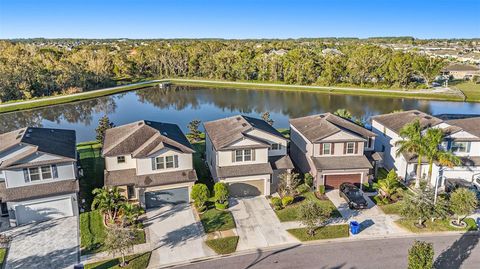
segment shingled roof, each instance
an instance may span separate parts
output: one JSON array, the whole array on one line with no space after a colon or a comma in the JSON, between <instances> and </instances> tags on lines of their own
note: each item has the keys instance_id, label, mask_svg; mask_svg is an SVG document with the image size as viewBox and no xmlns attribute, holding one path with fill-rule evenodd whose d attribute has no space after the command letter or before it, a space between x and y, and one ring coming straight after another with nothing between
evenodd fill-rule
<instances>
[{"instance_id":1,"label":"shingled roof","mask_svg":"<svg viewBox=\"0 0 480 269\"><path fill-rule=\"evenodd\" d=\"M144 175L136 175L136 169L123 169L125 170L105 171L105 186L116 186L133 185L137 187L162 186L170 184L183 183L194 182L198 179L194 169L188 170L173 171L161 173L157 173Z\"/></svg>"},{"instance_id":2,"label":"shingled roof","mask_svg":"<svg viewBox=\"0 0 480 269\"><path fill-rule=\"evenodd\" d=\"M112 128L106 131L103 149L103 156L115 156L131 154L136 158L145 157L164 148L168 148L187 153L193 153L194 151L184 134L176 124L147 121L143 120Z\"/></svg>"},{"instance_id":3,"label":"shingled roof","mask_svg":"<svg viewBox=\"0 0 480 269\"><path fill-rule=\"evenodd\" d=\"M30 127L26 127L13 131L2 134L0 134L0 152L10 149L18 145L23 144L30 145L31 148L9 160L5 160L2 162L0 167L4 168L9 166L21 164L21 160L35 153L45 153L55 155L62 158L61 160L56 160L56 162L63 161L76 161L76 135L74 130Z\"/></svg>"},{"instance_id":4,"label":"shingled roof","mask_svg":"<svg viewBox=\"0 0 480 269\"><path fill-rule=\"evenodd\" d=\"M239 115L204 123L205 130L216 150L225 149L231 144L244 138L255 139L247 134L250 131L256 129L281 138L286 139L279 131L263 120L241 115Z\"/></svg>"},{"instance_id":5,"label":"shingled roof","mask_svg":"<svg viewBox=\"0 0 480 269\"><path fill-rule=\"evenodd\" d=\"M361 126L351 121L335 115L331 113L325 113L323 114L313 115L299 118L291 119L290 124L296 128L302 135L312 142L316 142L330 136L343 130L349 131L354 133L364 138L372 137L376 136L376 134Z\"/></svg>"},{"instance_id":6,"label":"shingled roof","mask_svg":"<svg viewBox=\"0 0 480 269\"><path fill-rule=\"evenodd\" d=\"M371 118L384 126L398 134L403 127L407 124L411 123L418 119L422 128L426 128L434 126L439 124L443 122L443 120L425 113L418 110L408 110L410 111L405 111L386 114L374 116Z\"/></svg>"},{"instance_id":7,"label":"shingled roof","mask_svg":"<svg viewBox=\"0 0 480 269\"><path fill-rule=\"evenodd\" d=\"M470 118L458 119L444 121L448 124L459 128L460 128L465 131L480 138L480 117L472 117Z\"/></svg>"},{"instance_id":8,"label":"shingled roof","mask_svg":"<svg viewBox=\"0 0 480 269\"><path fill-rule=\"evenodd\" d=\"M73 179L71 180L59 180L54 183L48 183L34 184L20 187L6 188L4 182L0 183L0 198L4 201L17 201L29 199L33 199L56 195L75 193L79 192L79 187L78 180Z\"/></svg>"}]
</instances>

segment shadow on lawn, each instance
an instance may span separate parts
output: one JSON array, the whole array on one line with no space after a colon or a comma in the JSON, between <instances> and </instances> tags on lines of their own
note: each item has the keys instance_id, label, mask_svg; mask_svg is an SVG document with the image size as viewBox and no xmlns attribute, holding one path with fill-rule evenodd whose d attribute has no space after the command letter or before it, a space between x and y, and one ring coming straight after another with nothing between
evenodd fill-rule
<instances>
[{"instance_id":1,"label":"shadow on lawn","mask_svg":"<svg viewBox=\"0 0 480 269\"><path fill-rule=\"evenodd\" d=\"M465 233L458 239L449 247L442 252L437 258L434 263L434 268L460 268L465 260L467 260L479 242L480 240L480 236L476 233L471 234Z\"/></svg>"}]
</instances>

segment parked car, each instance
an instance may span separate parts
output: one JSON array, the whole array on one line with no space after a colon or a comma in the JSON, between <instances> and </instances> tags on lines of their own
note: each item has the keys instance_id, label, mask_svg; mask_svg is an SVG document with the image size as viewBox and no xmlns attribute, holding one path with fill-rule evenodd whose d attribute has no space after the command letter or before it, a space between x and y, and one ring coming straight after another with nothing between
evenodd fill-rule
<instances>
[{"instance_id":1,"label":"parked car","mask_svg":"<svg viewBox=\"0 0 480 269\"><path fill-rule=\"evenodd\" d=\"M347 183L342 183L340 186L340 197L342 197L346 200L348 204L350 209L364 209L368 207L368 204L362 193L359 188L354 185L354 184L346 182Z\"/></svg>"}]
</instances>

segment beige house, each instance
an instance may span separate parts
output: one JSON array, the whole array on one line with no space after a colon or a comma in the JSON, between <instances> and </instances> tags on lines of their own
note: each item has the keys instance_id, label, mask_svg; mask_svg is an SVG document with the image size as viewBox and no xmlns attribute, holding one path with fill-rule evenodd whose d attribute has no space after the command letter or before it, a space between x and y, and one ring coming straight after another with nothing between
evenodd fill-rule
<instances>
[{"instance_id":1,"label":"beige house","mask_svg":"<svg viewBox=\"0 0 480 269\"><path fill-rule=\"evenodd\" d=\"M166 204L177 204L189 202L191 188L197 179L193 164L192 147L178 126L174 124L149 121L139 121L106 130L102 154L105 159L105 185L109 187L114 186L119 186L130 201L137 202L143 207L147 208L159 207Z\"/></svg>"},{"instance_id":2,"label":"beige house","mask_svg":"<svg viewBox=\"0 0 480 269\"><path fill-rule=\"evenodd\" d=\"M290 126L291 130L290 135L291 140L290 151L290 155L293 161L302 173L311 173L315 180L315 187L324 185L328 189L338 188L341 183L346 182L361 184L367 182L371 173L373 160L369 160L365 154L367 152L372 152L376 135L372 132L350 121L330 113L315 115L290 120Z\"/></svg>"},{"instance_id":3,"label":"beige house","mask_svg":"<svg viewBox=\"0 0 480 269\"><path fill-rule=\"evenodd\" d=\"M469 80L473 78L475 76L480 76L480 68L476 66L472 65L457 64L453 64L448 66L443 70L442 69L442 74L444 75L453 77L453 79L465 79Z\"/></svg>"},{"instance_id":4,"label":"beige house","mask_svg":"<svg viewBox=\"0 0 480 269\"><path fill-rule=\"evenodd\" d=\"M278 181L278 175L284 172L293 169L293 165L287 153L288 141L280 132L263 120L240 115L205 123L206 141L206 160L213 177L216 182L220 181L228 184L232 196L248 196L269 195L276 192Z\"/></svg>"}]
</instances>

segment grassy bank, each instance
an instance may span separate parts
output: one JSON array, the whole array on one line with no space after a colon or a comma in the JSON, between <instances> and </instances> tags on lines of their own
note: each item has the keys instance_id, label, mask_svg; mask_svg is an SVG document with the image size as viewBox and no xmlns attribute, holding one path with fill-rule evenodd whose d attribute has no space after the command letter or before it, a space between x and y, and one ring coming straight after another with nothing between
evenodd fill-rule
<instances>
[{"instance_id":1,"label":"grassy bank","mask_svg":"<svg viewBox=\"0 0 480 269\"><path fill-rule=\"evenodd\" d=\"M150 260L151 252L146 252L146 253L127 256L126 259L128 265L124 267L120 267L120 259L118 258L87 264L85 265L85 269L117 269L121 268L128 269L143 269L147 268Z\"/></svg>"},{"instance_id":2,"label":"grassy bank","mask_svg":"<svg viewBox=\"0 0 480 269\"><path fill-rule=\"evenodd\" d=\"M480 84L476 84L472 82L468 81L455 81L450 83L450 88L455 88L463 92L466 98L466 101L471 102L479 102L480 100Z\"/></svg>"},{"instance_id":3,"label":"grassy bank","mask_svg":"<svg viewBox=\"0 0 480 269\"><path fill-rule=\"evenodd\" d=\"M114 94L153 86L158 84L160 82L150 82L152 83L147 83L135 85L131 85L119 86L114 88L110 88L106 90L93 90L91 91L68 95L60 95L44 97L35 99L25 100L20 100L7 103L0 105L0 113L4 113L9 112L36 108L55 105L74 102L84 100L110 95Z\"/></svg>"},{"instance_id":4,"label":"grassy bank","mask_svg":"<svg viewBox=\"0 0 480 269\"><path fill-rule=\"evenodd\" d=\"M236 251L237 243L238 245L239 236L231 236L229 237L222 238L207 240L205 243L218 254L228 254L232 253Z\"/></svg>"},{"instance_id":5,"label":"grassy bank","mask_svg":"<svg viewBox=\"0 0 480 269\"><path fill-rule=\"evenodd\" d=\"M312 236L307 234L307 228L302 228L290 229L286 231L301 241L306 241L319 240L339 238L349 237L349 224L341 224L339 225L330 225L322 227L316 229L315 234Z\"/></svg>"}]
</instances>

